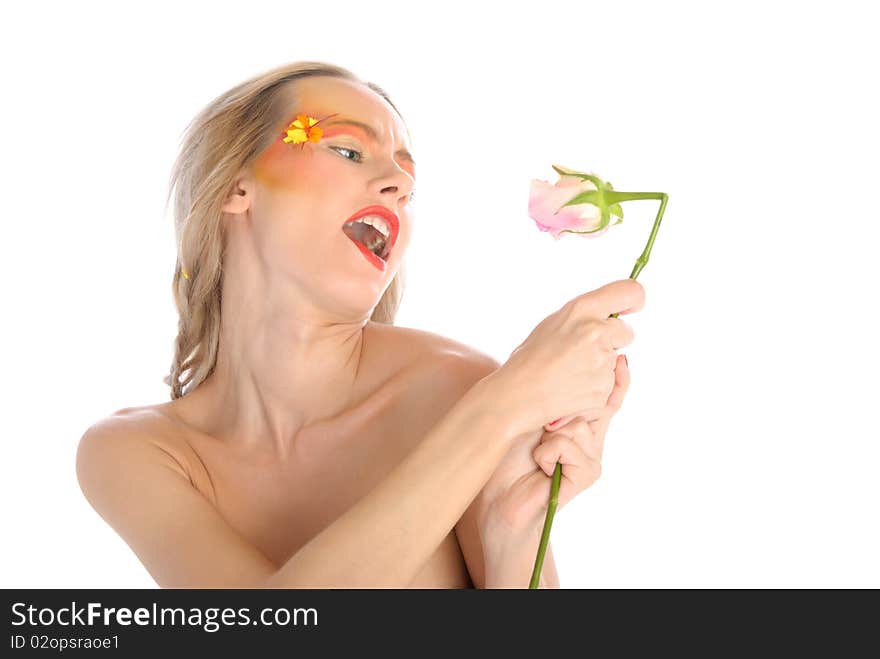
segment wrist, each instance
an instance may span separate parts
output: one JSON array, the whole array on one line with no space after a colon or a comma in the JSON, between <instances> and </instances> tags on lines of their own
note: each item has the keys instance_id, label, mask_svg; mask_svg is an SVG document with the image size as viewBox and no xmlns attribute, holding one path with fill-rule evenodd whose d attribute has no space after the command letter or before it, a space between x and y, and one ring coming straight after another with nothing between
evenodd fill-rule
<instances>
[{"instance_id":1,"label":"wrist","mask_svg":"<svg viewBox=\"0 0 880 659\"><path fill-rule=\"evenodd\" d=\"M494 572L501 580L512 575L521 575L525 571L527 583L530 577L543 531L543 519L536 520L535 524L518 521L514 524L500 517L493 509L493 504L482 505L477 515L478 530L482 547L487 573Z\"/></svg>"},{"instance_id":2,"label":"wrist","mask_svg":"<svg viewBox=\"0 0 880 659\"><path fill-rule=\"evenodd\" d=\"M489 550L484 552L485 580L485 589L491 589L509 588L528 589L537 553L537 543L534 547L529 543L506 551L495 551ZM540 586L546 586L542 575Z\"/></svg>"},{"instance_id":3,"label":"wrist","mask_svg":"<svg viewBox=\"0 0 880 659\"><path fill-rule=\"evenodd\" d=\"M472 404L490 418L506 439L511 440L527 431L529 422L525 414L525 407L516 401L511 394L511 388L503 378L503 374L499 369L478 381L468 392L465 396L470 398Z\"/></svg>"}]
</instances>

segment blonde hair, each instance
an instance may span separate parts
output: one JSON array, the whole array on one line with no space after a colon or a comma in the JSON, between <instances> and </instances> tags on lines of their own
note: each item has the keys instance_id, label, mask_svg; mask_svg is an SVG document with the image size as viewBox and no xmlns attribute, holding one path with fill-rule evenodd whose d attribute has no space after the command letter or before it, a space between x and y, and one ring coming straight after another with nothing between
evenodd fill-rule
<instances>
[{"instance_id":1,"label":"blonde hair","mask_svg":"<svg viewBox=\"0 0 880 659\"><path fill-rule=\"evenodd\" d=\"M180 151L172 168L166 205L173 193L177 259L172 285L174 299L179 314L178 331L170 372L163 380L171 389L171 400L177 399L189 393L213 372L217 360L220 330L222 267L224 239L221 207L230 193L241 170L246 167L277 137L278 127L288 112L286 90L300 79L313 76L326 76L342 78L362 84L380 95L401 115L384 90L376 84L364 81L346 68L318 61L304 61L281 66L243 82L215 98L196 115L185 130ZM393 324L404 290L404 273L402 266L373 311L371 321Z\"/></svg>"}]
</instances>

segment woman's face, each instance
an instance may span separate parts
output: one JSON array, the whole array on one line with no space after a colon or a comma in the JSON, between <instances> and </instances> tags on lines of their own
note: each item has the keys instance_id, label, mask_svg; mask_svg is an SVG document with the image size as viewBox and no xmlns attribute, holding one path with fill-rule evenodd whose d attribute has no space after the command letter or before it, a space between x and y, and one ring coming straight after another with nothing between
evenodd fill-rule
<instances>
[{"instance_id":1,"label":"woman's face","mask_svg":"<svg viewBox=\"0 0 880 659\"><path fill-rule=\"evenodd\" d=\"M396 274L411 236L413 215L410 197L415 181L415 167L409 154L412 150L404 123L382 97L359 84L331 77L312 77L297 82L295 103L291 104L274 142L259 156L253 166L250 235L258 259L267 270L266 281L279 285L286 294L292 282L298 289L297 296L308 296L313 304L345 318L359 318L373 309ZM397 237L384 264L375 257L367 257L342 227L358 210L375 205L386 208L398 218ZM318 142L289 143L283 142L289 124L303 114L319 120L323 134ZM365 123L367 130L346 121Z\"/></svg>"}]
</instances>

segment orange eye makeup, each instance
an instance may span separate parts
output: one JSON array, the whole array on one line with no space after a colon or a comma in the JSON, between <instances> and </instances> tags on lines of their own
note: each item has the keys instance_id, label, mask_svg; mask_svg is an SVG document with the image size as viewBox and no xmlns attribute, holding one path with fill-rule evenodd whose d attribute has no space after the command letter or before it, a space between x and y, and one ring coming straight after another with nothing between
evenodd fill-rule
<instances>
[{"instance_id":1,"label":"orange eye makeup","mask_svg":"<svg viewBox=\"0 0 880 659\"><path fill-rule=\"evenodd\" d=\"M329 120L320 124L324 129L324 138L345 134L354 136L374 145L378 144L379 140L376 132L370 125L351 119L340 118ZM395 154L410 162L411 165L415 166L415 161L411 153L405 149L399 149Z\"/></svg>"},{"instance_id":2,"label":"orange eye makeup","mask_svg":"<svg viewBox=\"0 0 880 659\"><path fill-rule=\"evenodd\" d=\"M346 135L356 138L371 146L377 146L380 142L378 134L373 127L368 124L352 119L337 117L337 113L327 115L323 117L300 112L295 115L283 126L280 138L274 141L258 158L253 169L258 178L270 185L287 187L299 176L307 175L299 166L304 164L297 156L301 151L306 155L313 155L310 147L331 138ZM292 124L294 120L303 121L303 117L309 118L318 117L311 132L320 129L316 140L293 143L289 140L285 141L285 135L291 136L291 125L295 128L300 126ZM415 162L409 151L404 148L396 151L395 155L406 161L411 165L408 169L411 176L415 177ZM296 135L301 138L306 135Z\"/></svg>"},{"instance_id":3,"label":"orange eye makeup","mask_svg":"<svg viewBox=\"0 0 880 659\"><path fill-rule=\"evenodd\" d=\"M279 139L274 142L262 153L258 157L254 163L253 170L256 177L264 183L272 187L289 187L296 179L300 167L296 167L297 156L301 146L288 144Z\"/></svg>"}]
</instances>

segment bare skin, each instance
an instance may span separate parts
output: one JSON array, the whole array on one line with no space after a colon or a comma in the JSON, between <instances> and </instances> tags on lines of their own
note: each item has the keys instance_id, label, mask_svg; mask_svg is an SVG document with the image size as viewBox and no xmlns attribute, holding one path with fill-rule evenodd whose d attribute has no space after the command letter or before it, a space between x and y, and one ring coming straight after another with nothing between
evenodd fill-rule
<instances>
[{"instance_id":1,"label":"bare skin","mask_svg":"<svg viewBox=\"0 0 880 659\"><path fill-rule=\"evenodd\" d=\"M157 405L119 411L132 425L172 454L192 484L240 534L277 567L374 487L415 445L459 397L467 381L459 377L443 378L443 370L455 369L471 352L470 348L431 333L369 322L364 331L363 372L369 375L355 395L356 403L333 417L301 429L286 456L278 457L273 451L257 447L243 449L214 432L206 404L207 383L181 399ZM410 586L414 588L469 588L474 586L454 528Z\"/></svg>"}]
</instances>

